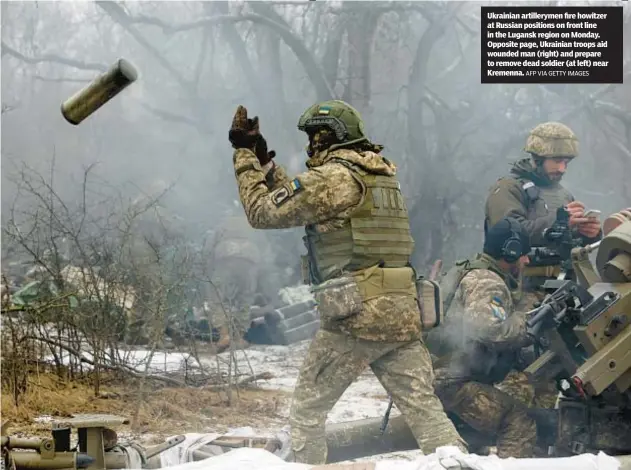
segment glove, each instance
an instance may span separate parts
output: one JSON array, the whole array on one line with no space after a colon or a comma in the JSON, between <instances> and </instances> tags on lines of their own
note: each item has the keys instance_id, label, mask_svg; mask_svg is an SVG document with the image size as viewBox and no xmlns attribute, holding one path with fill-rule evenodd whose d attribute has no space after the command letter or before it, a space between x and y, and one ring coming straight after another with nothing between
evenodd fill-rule
<instances>
[{"instance_id":1,"label":"glove","mask_svg":"<svg viewBox=\"0 0 631 470\"><path fill-rule=\"evenodd\" d=\"M261 136L260 136L256 143L254 148L254 152L256 155L262 167L263 166L268 163L274 158L276 154L273 150L268 152L266 140Z\"/></svg>"},{"instance_id":2,"label":"glove","mask_svg":"<svg viewBox=\"0 0 631 470\"><path fill-rule=\"evenodd\" d=\"M229 139L234 149L245 148L252 150L256 155L259 161L262 166L270 162L275 156L275 151L268 152L266 141L260 133L258 116L248 120L247 114L247 110L244 106L239 105L233 119L232 125L229 132Z\"/></svg>"}]
</instances>

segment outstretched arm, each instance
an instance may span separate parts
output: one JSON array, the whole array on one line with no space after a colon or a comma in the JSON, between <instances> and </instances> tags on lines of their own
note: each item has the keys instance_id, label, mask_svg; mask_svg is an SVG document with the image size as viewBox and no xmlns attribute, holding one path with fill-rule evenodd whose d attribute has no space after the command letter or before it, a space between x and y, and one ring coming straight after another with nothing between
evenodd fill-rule
<instances>
[{"instance_id":1,"label":"outstretched arm","mask_svg":"<svg viewBox=\"0 0 631 470\"><path fill-rule=\"evenodd\" d=\"M276 174L278 167L269 169L267 176L253 151L246 149L236 149L233 158L240 198L251 227L259 229L278 229L320 223L335 217L348 208L356 206L361 202L363 195L362 188L352 175L350 170L341 164L332 162L309 170L290 180L283 172ZM269 171L274 171L273 175L269 178Z\"/></svg>"}]
</instances>

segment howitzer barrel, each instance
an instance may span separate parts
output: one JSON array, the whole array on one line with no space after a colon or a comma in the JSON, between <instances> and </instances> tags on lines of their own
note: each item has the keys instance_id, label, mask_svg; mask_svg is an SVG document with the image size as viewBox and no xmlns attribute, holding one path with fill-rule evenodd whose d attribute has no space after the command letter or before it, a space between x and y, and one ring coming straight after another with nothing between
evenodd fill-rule
<instances>
[{"instance_id":1,"label":"howitzer barrel","mask_svg":"<svg viewBox=\"0 0 631 470\"><path fill-rule=\"evenodd\" d=\"M43 456L39 453L33 452L11 452L9 455L10 460L15 466L16 470L22 470L35 469L48 470L71 469L86 468L95 461L93 458L85 454L79 454L72 452L59 452L55 453L49 458Z\"/></svg>"},{"instance_id":2,"label":"howitzer barrel","mask_svg":"<svg viewBox=\"0 0 631 470\"><path fill-rule=\"evenodd\" d=\"M45 450L54 451L54 443L53 439L47 438L42 439L32 438L34 439L16 437L2 436L1 445L4 447L11 449L18 449Z\"/></svg>"}]
</instances>

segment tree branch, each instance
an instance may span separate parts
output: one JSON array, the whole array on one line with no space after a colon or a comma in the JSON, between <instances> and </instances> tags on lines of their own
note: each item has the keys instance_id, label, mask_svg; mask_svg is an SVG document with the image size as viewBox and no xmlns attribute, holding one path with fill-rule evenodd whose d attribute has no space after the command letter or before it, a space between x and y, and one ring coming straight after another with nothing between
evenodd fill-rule
<instances>
[{"instance_id":1,"label":"tree branch","mask_svg":"<svg viewBox=\"0 0 631 470\"><path fill-rule=\"evenodd\" d=\"M7 45L2 41L1 45L2 49L2 56L6 54L30 64L37 64L46 62L55 63L72 67L82 70L89 70L103 72L107 70L108 66L96 63L88 63L66 58L53 54L46 54L39 57L28 57L20 53Z\"/></svg>"}]
</instances>

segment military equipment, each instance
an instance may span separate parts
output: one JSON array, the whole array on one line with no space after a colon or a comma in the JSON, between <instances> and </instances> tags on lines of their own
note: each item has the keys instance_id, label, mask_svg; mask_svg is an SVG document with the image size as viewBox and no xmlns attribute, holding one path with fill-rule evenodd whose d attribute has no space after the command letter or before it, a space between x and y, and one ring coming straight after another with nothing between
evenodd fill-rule
<instances>
[{"instance_id":1,"label":"military equipment","mask_svg":"<svg viewBox=\"0 0 631 470\"><path fill-rule=\"evenodd\" d=\"M340 100L331 100L310 106L300 118L297 126L299 130L308 133L314 132L319 128L323 127L332 130L335 134L340 143L330 147L330 150L352 144L368 141L364 131L364 124L360 113L350 105Z\"/></svg>"},{"instance_id":2,"label":"military equipment","mask_svg":"<svg viewBox=\"0 0 631 470\"><path fill-rule=\"evenodd\" d=\"M367 196L362 203L350 216L350 220L337 230L324 232L316 225L308 225L305 230L306 234L303 238L308 254L311 283L316 285L339 277L342 272L359 271L378 264L385 268L395 268L408 266L414 247L414 243L410 232L408 211L397 180L394 176L372 174L342 159L332 160L349 167L353 173L364 185Z\"/></svg>"},{"instance_id":3,"label":"military equipment","mask_svg":"<svg viewBox=\"0 0 631 470\"><path fill-rule=\"evenodd\" d=\"M631 452L631 218L612 230L600 242L572 250L572 258L578 281L546 281L544 288L554 291L545 298L541 306L528 314L527 330L544 353L524 371L535 382L541 380L556 380L562 393L559 403L559 425L556 452L569 454L603 450L613 455ZM588 255L597 249L596 268L588 262Z\"/></svg>"},{"instance_id":4,"label":"military equipment","mask_svg":"<svg viewBox=\"0 0 631 470\"><path fill-rule=\"evenodd\" d=\"M223 454L231 451L235 449L246 447L263 449L279 457L284 460L288 459L290 452L289 438L282 431L277 437L265 436L249 436L227 435L220 436L208 441L204 442L199 438L194 450L192 449L191 456L193 461L198 461ZM157 469L162 467L161 462L159 458L154 457L148 460L146 465L142 468L151 469Z\"/></svg>"},{"instance_id":5,"label":"military equipment","mask_svg":"<svg viewBox=\"0 0 631 470\"><path fill-rule=\"evenodd\" d=\"M126 445L118 443L116 433L109 427L129 423L126 418L110 415L100 415L76 415L71 418L56 420L52 423L51 438L28 439L6 435L8 424L2 424L2 456L9 469L19 470L36 469L47 470L84 468L99 470L132 468L128 454L132 449L141 455L139 459L143 462L184 441L184 436L180 435L171 438L163 443L147 448L143 448L132 443ZM71 450L71 429L77 429L77 447ZM35 452L25 452L26 449Z\"/></svg>"},{"instance_id":6,"label":"military equipment","mask_svg":"<svg viewBox=\"0 0 631 470\"><path fill-rule=\"evenodd\" d=\"M303 302L296 303L278 308L270 308L252 307L250 311L252 319L250 326L245 338L249 342L257 344L269 344L288 345L313 337L320 327L320 320L314 299L310 299Z\"/></svg>"},{"instance_id":7,"label":"military equipment","mask_svg":"<svg viewBox=\"0 0 631 470\"><path fill-rule=\"evenodd\" d=\"M532 129L528 136L524 151L536 157L543 158L574 158L578 156L578 139L572 130L567 126L558 122L547 122L538 125Z\"/></svg>"},{"instance_id":8,"label":"military equipment","mask_svg":"<svg viewBox=\"0 0 631 470\"><path fill-rule=\"evenodd\" d=\"M560 265L560 271L558 275L554 269L550 269L545 277L553 277L549 274L557 274L558 279L570 279L574 273L572 255L572 250L581 246L582 240L574 235L572 230L569 225L569 213L566 207L561 207L557 209L556 220L550 228L544 230L543 236L546 246L533 247L528 255L530 261L527 268L529 275L535 271L533 268L554 268Z\"/></svg>"},{"instance_id":9,"label":"military equipment","mask_svg":"<svg viewBox=\"0 0 631 470\"><path fill-rule=\"evenodd\" d=\"M132 64L123 59L119 59L110 69L97 77L89 84L74 95L62 103L61 108L62 115L70 123L74 125L79 124L102 106L113 98L129 85L137 79L138 73Z\"/></svg>"},{"instance_id":10,"label":"military equipment","mask_svg":"<svg viewBox=\"0 0 631 470\"><path fill-rule=\"evenodd\" d=\"M2 469L6 468L19 470L24 469L74 469L85 468L94 463L95 459L83 453L73 452L62 452L56 451L54 439L48 438L37 438L31 439L16 437L3 436L1 438L1 448L3 463ZM23 452L25 451L35 451L33 452Z\"/></svg>"},{"instance_id":11,"label":"military equipment","mask_svg":"<svg viewBox=\"0 0 631 470\"><path fill-rule=\"evenodd\" d=\"M541 322L537 335L545 343L546 332L556 329L563 333L560 341L550 342L549 349L541 356L538 364L527 369L528 374L537 374L537 367L554 367L553 375L560 374L571 379L559 385L575 388L576 396L572 398L572 391L568 389L564 398L559 401L557 436L551 456L603 450L610 455L616 455L622 469L631 470L631 436L631 402L627 378L630 373L629 358L631 347L628 343L630 332L631 299L631 210L627 215L617 214L608 219L611 231L605 230L605 237L601 242L571 250L578 282L549 281L564 289L557 295L552 295L539 311L552 309L544 305L562 302L580 307L580 300L570 300L570 293L584 295L583 291L571 287L583 285L593 299L580 313L574 311L565 313L555 321L555 315L543 312L537 321L530 321L530 328ZM374 418L327 425L328 462L335 462L384 453L417 449L417 443L402 415L391 418L387 428L382 434L383 418ZM493 436L475 431L452 418L459 432L468 443L470 452L479 453L484 447L492 445ZM573 368L565 372L556 351L563 353L566 349L570 353L563 356ZM532 409L528 413L538 421L552 421L549 416L533 416L540 410ZM598 249L595 270L587 256ZM585 319L586 325L570 325L573 318ZM615 282L624 272L625 282ZM604 294L612 291L616 300ZM584 395L577 392L580 383ZM576 377L581 381L574 383L571 377Z\"/></svg>"}]
</instances>

